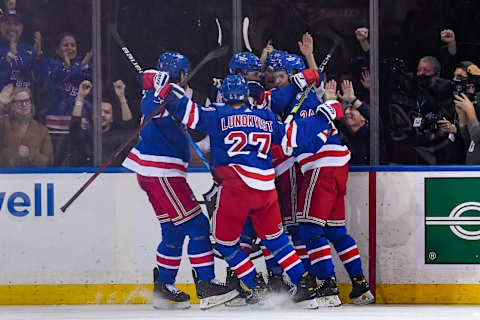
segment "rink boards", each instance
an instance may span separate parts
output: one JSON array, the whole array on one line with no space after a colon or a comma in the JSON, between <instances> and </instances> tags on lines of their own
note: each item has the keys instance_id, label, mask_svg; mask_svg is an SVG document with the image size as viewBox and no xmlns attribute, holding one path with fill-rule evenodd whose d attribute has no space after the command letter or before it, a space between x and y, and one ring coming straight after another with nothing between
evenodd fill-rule
<instances>
[{"instance_id":1,"label":"rink boards","mask_svg":"<svg viewBox=\"0 0 480 320\"><path fill-rule=\"evenodd\" d=\"M1 171L0 176L0 280L0 304L74 304L97 303L148 303L151 298L151 281L156 247L160 238L160 228L145 194L138 188L135 174L113 169L102 175L63 214L59 209L88 178L92 173L81 173L83 169L50 171ZM441 171L404 171L412 169L400 168L370 173L371 168L356 168L350 173L346 203L348 228L359 247L365 272L368 278L369 258L375 261L377 298L377 303L480 303L480 287L478 275L480 271L480 220L476 204L480 202L480 194L475 187L480 180L480 173L474 168L448 169ZM211 187L211 179L208 172L189 172L188 180L198 198ZM189 262L184 255L177 279L180 288L194 295ZM336 270L343 301L348 301L349 280L339 260L335 257ZM217 278L224 279L224 261L216 259ZM376 215L376 239L369 239L369 227L375 226L368 216ZM376 240L375 253L369 254L369 240ZM260 270L264 269L262 258L254 260Z\"/></svg>"}]
</instances>

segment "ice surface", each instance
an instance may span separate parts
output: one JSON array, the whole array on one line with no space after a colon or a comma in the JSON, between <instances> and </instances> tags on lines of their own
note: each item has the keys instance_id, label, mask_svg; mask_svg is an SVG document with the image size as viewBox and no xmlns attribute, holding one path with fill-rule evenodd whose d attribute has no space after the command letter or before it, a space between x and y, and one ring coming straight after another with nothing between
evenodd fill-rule
<instances>
[{"instance_id":1,"label":"ice surface","mask_svg":"<svg viewBox=\"0 0 480 320\"><path fill-rule=\"evenodd\" d=\"M184 310L154 310L151 305L93 305L71 306L61 305L63 306L0 306L0 320L36 320L40 319L57 320L108 320L112 319L119 320L131 320L157 319L168 320L173 319L177 320L186 319L213 319L246 320L254 319L271 320L291 319L295 320L342 319L367 320L378 319L406 319L410 320L419 319L423 320L438 319L480 319L480 306L400 305L374 305L364 306L344 305L338 308L323 308L316 310L282 309L272 310L256 310L249 307L234 308L220 307L204 311L200 310L197 304L190 309Z\"/></svg>"}]
</instances>

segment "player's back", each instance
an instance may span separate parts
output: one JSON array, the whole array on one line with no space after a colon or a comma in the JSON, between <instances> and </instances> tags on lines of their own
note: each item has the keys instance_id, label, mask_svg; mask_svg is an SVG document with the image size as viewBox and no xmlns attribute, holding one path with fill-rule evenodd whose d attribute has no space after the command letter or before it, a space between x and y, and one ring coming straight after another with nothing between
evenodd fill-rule
<instances>
[{"instance_id":1,"label":"player's back","mask_svg":"<svg viewBox=\"0 0 480 320\"><path fill-rule=\"evenodd\" d=\"M273 189L274 170L272 164L272 156L270 150L272 141L278 140L276 127L277 123L274 114L268 110L260 110L252 109L248 106L244 105L239 108L234 108L224 104L215 104L216 122L210 124L208 130L210 137L212 159L214 166L222 172L222 167L227 166L234 169L246 184L256 189L265 190Z\"/></svg>"}]
</instances>

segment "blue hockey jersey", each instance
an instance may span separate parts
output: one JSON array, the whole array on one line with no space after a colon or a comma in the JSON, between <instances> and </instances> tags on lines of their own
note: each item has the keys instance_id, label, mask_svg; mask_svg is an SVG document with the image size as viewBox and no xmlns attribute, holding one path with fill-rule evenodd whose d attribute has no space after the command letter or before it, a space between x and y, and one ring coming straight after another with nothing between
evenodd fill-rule
<instances>
[{"instance_id":1,"label":"blue hockey jersey","mask_svg":"<svg viewBox=\"0 0 480 320\"><path fill-rule=\"evenodd\" d=\"M69 131L71 116L74 106L75 100L78 94L78 87L83 80L91 80L92 76L92 65L88 63L88 67L83 71L81 61L78 59L74 61L69 69L65 69L63 61L57 58L45 58L47 71L42 72L44 81L48 81L49 99L49 104L46 116L46 126L51 130ZM86 99L86 108L83 108L82 123L88 120L87 110L91 110L91 103Z\"/></svg>"},{"instance_id":2,"label":"blue hockey jersey","mask_svg":"<svg viewBox=\"0 0 480 320\"><path fill-rule=\"evenodd\" d=\"M132 149L122 165L127 168L144 176L169 177L185 177L187 173L187 169L190 158L190 154L188 142L182 130L178 127L165 108L139 133L141 138L137 145ZM144 118L148 117L159 105L155 100L153 87L144 87L144 95L141 104L141 111ZM143 76L148 77L152 75L147 70Z\"/></svg>"},{"instance_id":3,"label":"blue hockey jersey","mask_svg":"<svg viewBox=\"0 0 480 320\"><path fill-rule=\"evenodd\" d=\"M260 190L273 190L275 186L274 182L275 174L272 164L272 155L270 151L271 144L280 144L287 152L292 152L306 144L324 142L324 136L318 134L322 131L332 129L323 116L318 116L285 124L279 123L273 113L267 109L260 110L244 105L237 109L224 104L213 104L208 107L199 106L188 98L184 97L168 104L168 108L182 123L191 128L206 132L210 135L212 162L215 167L229 166L234 169L246 185L252 188Z\"/></svg>"},{"instance_id":4,"label":"blue hockey jersey","mask_svg":"<svg viewBox=\"0 0 480 320\"><path fill-rule=\"evenodd\" d=\"M302 173L315 168L344 166L350 159L350 153L348 149L340 140L337 129L333 126L330 130L325 131L320 134L326 139L324 143L319 143L303 144L296 149L296 161L299 163ZM299 92L297 85L292 84L283 88L271 90L266 96L266 105L270 107L272 111L284 117L289 114L301 97L303 92ZM305 119L315 115L318 105L322 104L315 93L312 90L305 99L299 109L294 115L294 119ZM327 104L333 104L340 102L332 100L324 102Z\"/></svg>"},{"instance_id":5,"label":"blue hockey jersey","mask_svg":"<svg viewBox=\"0 0 480 320\"><path fill-rule=\"evenodd\" d=\"M10 63L7 61L6 56L9 51L9 43L3 39L0 39L0 87L2 88L6 85L11 83L16 87L20 87L31 88L35 79L38 78L42 68L43 59L41 59L34 57L33 48L32 46L21 42L18 45L18 54L14 60Z\"/></svg>"}]
</instances>

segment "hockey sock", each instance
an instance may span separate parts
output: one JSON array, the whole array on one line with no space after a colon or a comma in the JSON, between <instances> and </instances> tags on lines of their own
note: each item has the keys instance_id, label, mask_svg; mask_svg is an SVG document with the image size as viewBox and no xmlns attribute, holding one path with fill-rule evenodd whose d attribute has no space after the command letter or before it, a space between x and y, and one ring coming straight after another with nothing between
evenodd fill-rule
<instances>
[{"instance_id":1,"label":"hockey sock","mask_svg":"<svg viewBox=\"0 0 480 320\"><path fill-rule=\"evenodd\" d=\"M248 256L251 252L253 245L254 242L257 237L250 219L248 217L243 228L240 238L240 246L242 250L244 250Z\"/></svg>"},{"instance_id":2,"label":"hockey sock","mask_svg":"<svg viewBox=\"0 0 480 320\"><path fill-rule=\"evenodd\" d=\"M282 275L283 271L282 267L276 262L272 253L268 250L264 244L264 242L262 239L261 245L261 249L265 260L266 268L272 271L273 275L278 276Z\"/></svg>"},{"instance_id":3,"label":"hockey sock","mask_svg":"<svg viewBox=\"0 0 480 320\"><path fill-rule=\"evenodd\" d=\"M182 248L185 234L181 228L175 226L170 222L161 223L162 236L162 240L157 248L156 260L158 269L158 281L164 283L173 285L180 265L182 254Z\"/></svg>"},{"instance_id":4,"label":"hockey sock","mask_svg":"<svg viewBox=\"0 0 480 320\"><path fill-rule=\"evenodd\" d=\"M210 229L209 222L205 215L201 214L197 216L184 224L190 239L188 245L188 254L191 265L195 269L199 280L210 280L215 277L214 270L214 257L212 247L209 236L210 234Z\"/></svg>"},{"instance_id":5,"label":"hockey sock","mask_svg":"<svg viewBox=\"0 0 480 320\"><path fill-rule=\"evenodd\" d=\"M234 271L237 276L247 288L252 289L255 287L256 283L256 277L255 279L257 273L253 264L246 252L242 250L238 244L231 246L221 244L217 242L216 247L230 267Z\"/></svg>"},{"instance_id":6,"label":"hockey sock","mask_svg":"<svg viewBox=\"0 0 480 320\"><path fill-rule=\"evenodd\" d=\"M306 271L310 272L311 271L311 267L309 258L306 247L303 241L299 232L299 226L297 225L292 225L287 227L287 230L291 237L295 251L297 252L297 254L301 260L304 267Z\"/></svg>"},{"instance_id":7,"label":"hockey sock","mask_svg":"<svg viewBox=\"0 0 480 320\"><path fill-rule=\"evenodd\" d=\"M295 284L299 283L305 270L288 237L283 231L280 236L274 239L270 239L262 240L262 242L273 255L275 260L283 269L289 276L291 281Z\"/></svg>"},{"instance_id":8,"label":"hockey sock","mask_svg":"<svg viewBox=\"0 0 480 320\"><path fill-rule=\"evenodd\" d=\"M355 240L349 235L347 233L346 227L344 226L334 227L328 226L324 228L325 234L327 238L334 246L342 262L350 277L355 277L363 274L361 263L360 255Z\"/></svg>"},{"instance_id":9,"label":"hockey sock","mask_svg":"<svg viewBox=\"0 0 480 320\"><path fill-rule=\"evenodd\" d=\"M330 246L326 237L322 226L311 223L300 223L300 233L306 246L311 266L311 271L319 280L323 280L327 278L335 275L333 263L331 259L331 251Z\"/></svg>"}]
</instances>

